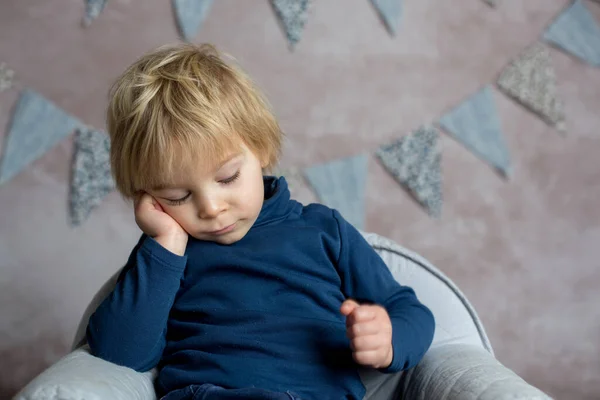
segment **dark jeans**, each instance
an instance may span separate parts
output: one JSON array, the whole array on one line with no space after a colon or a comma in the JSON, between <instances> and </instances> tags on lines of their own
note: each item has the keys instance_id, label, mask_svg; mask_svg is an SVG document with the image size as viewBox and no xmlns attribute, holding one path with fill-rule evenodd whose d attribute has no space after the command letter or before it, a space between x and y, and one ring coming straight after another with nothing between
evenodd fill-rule
<instances>
[{"instance_id":1,"label":"dark jeans","mask_svg":"<svg viewBox=\"0 0 600 400\"><path fill-rule=\"evenodd\" d=\"M191 385L185 388L176 390L161 398L161 400L238 400L242 399L247 400L302 400L296 395L289 391L284 393L274 392L262 389L255 388L233 389L225 389L221 387L210 384L204 384L200 385Z\"/></svg>"}]
</instances>

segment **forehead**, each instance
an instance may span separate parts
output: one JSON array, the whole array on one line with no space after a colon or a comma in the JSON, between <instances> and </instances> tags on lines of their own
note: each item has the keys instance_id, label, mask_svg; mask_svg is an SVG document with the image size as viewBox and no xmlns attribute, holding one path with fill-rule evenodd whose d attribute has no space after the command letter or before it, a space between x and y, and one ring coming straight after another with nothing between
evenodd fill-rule
<instances>
[{"instance_id":1,"label":"forehead","mask_svg":"<svg viewBox=\"0 0 600 400\"><path fill-rule=\"evenodd\" d=\"M157 180L151 186L152 190L156 191L181 186L187 186L189 182L204 178L209 179L213 178L215 174L219 173L221 170L242 160L245 153L242 149L233 149L218 157L205 157L195 156L175 155L173 162L169 168L163 168L159 174L157 170Z\"/></svg>"}]
</instances>

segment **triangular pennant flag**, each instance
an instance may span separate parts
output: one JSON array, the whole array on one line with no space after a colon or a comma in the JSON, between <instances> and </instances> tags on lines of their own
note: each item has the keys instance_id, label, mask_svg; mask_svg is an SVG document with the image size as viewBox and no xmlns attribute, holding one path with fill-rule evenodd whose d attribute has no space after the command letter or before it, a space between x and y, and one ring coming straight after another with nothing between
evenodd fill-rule
<instances>
[{"instance_id":1,"label":"triangular pennant flag","mask_svg":"<svg viewBox=\"0 0 600 400\"><path fill-rule=\"evenodd\" d=\"M10 127L7 136L0 171L0 184L7 182L29 164L36 160L74 131L81 123L77 120L34 91L27 89L21 93L14 110Z\"/></svg>"},{"instance_id":2,"label":"triangular pennant flag","mask_svg":"<svg viewBox=\"0 0 600 400\"><path fill-rule=\"evenodd\" d=\"M327 163L311 167L305 170L305 175L322 203L339 211L343 217L358 229L363 229L365 220L365 191L367 175L368 157L366 154L356 156L342 159Z\"/></svg>"},{"instance_id":3,"label":"triangular pennant flag","mask_svg":"<svg viewBox=\"0 0 600 400\"><path fill-rule=\"evenodd\" d=\"M179 29L181 36L187 41L192 41L195 37L211 6L212 6L213 0L172 0L172 4Z\"/></svg>"},{"instance_id":4,"label":"triangular pennant flag","mask_svg":"<svg viewBox=\"0 0 600 400\"><path fill-rule=\"evenodd\" d=\"M554 45L594 66L600 67L600 28L596 22L594 17L581 0L576 0L573 4L566 9L550 26L545 32L543 36L545 40Z\"/></svg>"},{"instance_id":5,"label":"triangular pennant flag","mask_svg":"<svg viewBox=\"0 0 600 400\"><path fill-rule=\"evenodd\" d=\"M0 92L4 91L12 87L13 83L14 73L14 71L8 68L4 62L0 63Z\"/></svg>"},{"instance_id":6,"label":"triangular pennant flag","mask_svg":"<svg viewBox=\"0 0 600 400\"><path fill-rule=\"evenodd\" d=\"M85 0L85 14L82 23L84 27L88 27L93 21L95 19L100 15L106 5L107 0Z\"/></svg>"},{"instance_id":7,"label":"triangular pennant flag","mask_svg":"<svg viewBox=\"0 0 600 400\"><path fill-rule=\"evenodd\" d=\"M500 89L508 95L538 115L548 123L561 131L565 130L565 118L563 104L558 95L555 73L551 61L549 50L543 44L537 43L527 49L507 66L501 73L497 83Z\"/></svg>"},{"instance_id":8,"label":"triangular pennant flag","mask_svg":"<svg viewBox=\"0 0 600 400\"><path fill-rule=\"evenodd\" d=\"M496 168L507 177L510 173L510 156L504 140L498 115L494 103L492 90L487 86L453 109L440 119L439 124L476 155Z\"/></svg>"},{"instance_id":9,"label":"triangular pennant flag","mask_svg":"<svg viewBox=\"0 0 600 400\"><path fill-rule=\"evenodd\" d=\"M410 192L415 199L424 207L431 216L439 217L441 213L443 200L442 192L441 161L441 152L438 145L439 132L434 127L421 127L409 135L401 138L389 145L383 146L377 150L376 155L382 164L395 179Z\"/></svg>"},{"instance_id":10,"label":"triangular pennant flag","mask_svg":"<svg viewBox=\"0 0 600 400\"><path fill-rule=\"evenodd\" d=\"M308 16L309 0L271 0L272 6L279 20L281 25L285 32L290 47L292 50L301 38L304 27Z\"/></svg>"},{"instance_id":11,"label":"triangular pennant flag","mask_svg":"<svg viewBox=\"0 0 600 400\"><path fill-rule=\"evenodd\" d=\"M399 21L402 11L402 0L371 0L371 2L376 9L380 17L384 23L387 29L390 34L395 35L397 31Z\"/></svg>"},{"instance_id":12,"label":"triangular pennant flag","mask_svg":"<svg viewBox=\"0 0 600 400\"><path fill-rule=\"evenodd\" d=\"M87 218L92 210L100 204L103 198L115 188L110 169L110 145L108 136L102 131L90 129L80 129L76 131L74 152L71 175L70 200L70 209L71 221L73 225L79 225Z\"/></svg>"},{"instance_id":13,"label":"triangular pennant flag","mask_svg":"<svg viewBox=\"0 0 600 400\"><path fill-rule=\"evenodd\" d=\"M296 167L290 167L288 168L279 168L272 172L274 176L282 176L286 179L290 193L291 198L303 204L307 204L314 203L318 201L317 197L312 188L307 183L302 171Z\"/></svg>"}]
</instances>

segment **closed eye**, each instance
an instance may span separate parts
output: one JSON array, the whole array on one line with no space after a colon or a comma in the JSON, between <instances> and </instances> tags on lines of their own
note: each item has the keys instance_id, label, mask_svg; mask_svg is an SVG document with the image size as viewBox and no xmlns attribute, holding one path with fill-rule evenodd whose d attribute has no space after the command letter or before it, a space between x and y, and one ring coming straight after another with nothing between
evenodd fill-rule
<instances>
[{"instance_id":1,"label":"closed eye","mask_svg":"<svg viewBox=\"0 0 600 400\"><path fill-rule=\"evenodd\" d=\"M179 205L183 203L190 197L191 193L189 193L185 195L185 196L178 199L165 199L170 205L174 205L175 206Z\"/></svg>"},{"instance_id":2,"label":"closed eye","mask_svg":"<svg viewBox=\"0 0 600 400\"><path fill-rule=\"evenodd\" d=\"M240 175L240 170L238 170L235 174L230 177L219 181L219 183L224 184L228 184L232 183L238 179Z\"/></svg>"}]
</instances>

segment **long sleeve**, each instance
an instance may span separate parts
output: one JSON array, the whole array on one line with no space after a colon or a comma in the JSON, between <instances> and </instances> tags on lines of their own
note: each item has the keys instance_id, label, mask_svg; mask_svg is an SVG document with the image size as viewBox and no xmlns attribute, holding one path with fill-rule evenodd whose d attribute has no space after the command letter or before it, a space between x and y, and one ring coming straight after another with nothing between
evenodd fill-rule
<instances>
[{"instance_id":1,"label":"long sleeve","mask_svg":"<svg viewBox=\"0 0 600 400\"><path fill-rule=\"evenodd\" d=\"M178 256L165 249L153 239L144 235L132 252L126 266L120 276L115 288L92 315L87 328L87 338L92 354L105 360L143 372L151 369L157 365L161 357L166 341L166 333L168 316L180 286L187 260L187 256Z\"/></svg>"},{"instance_id":2,"label":"long sleeve","mask_svg":"<svg viewBox=\"0 0 600 400\"><path fill-rule=\"evenodd\" d=\"M340 251L338 261L338 269L342 282L342 287L345 297L354 299L359 302L374 303L383 306L387 311L390 317L392 325L392 332L393 360L390 366L381 371L386 372L395 372L413 367L420 361L432 342L435 326L433 315L428 308L419 302L413 290L409 287L398 284L383 261L362 236L353 226L344 220L338 212L334 210L334 217L338 222L340 237Z\"/></svg>"}]
</instances>

